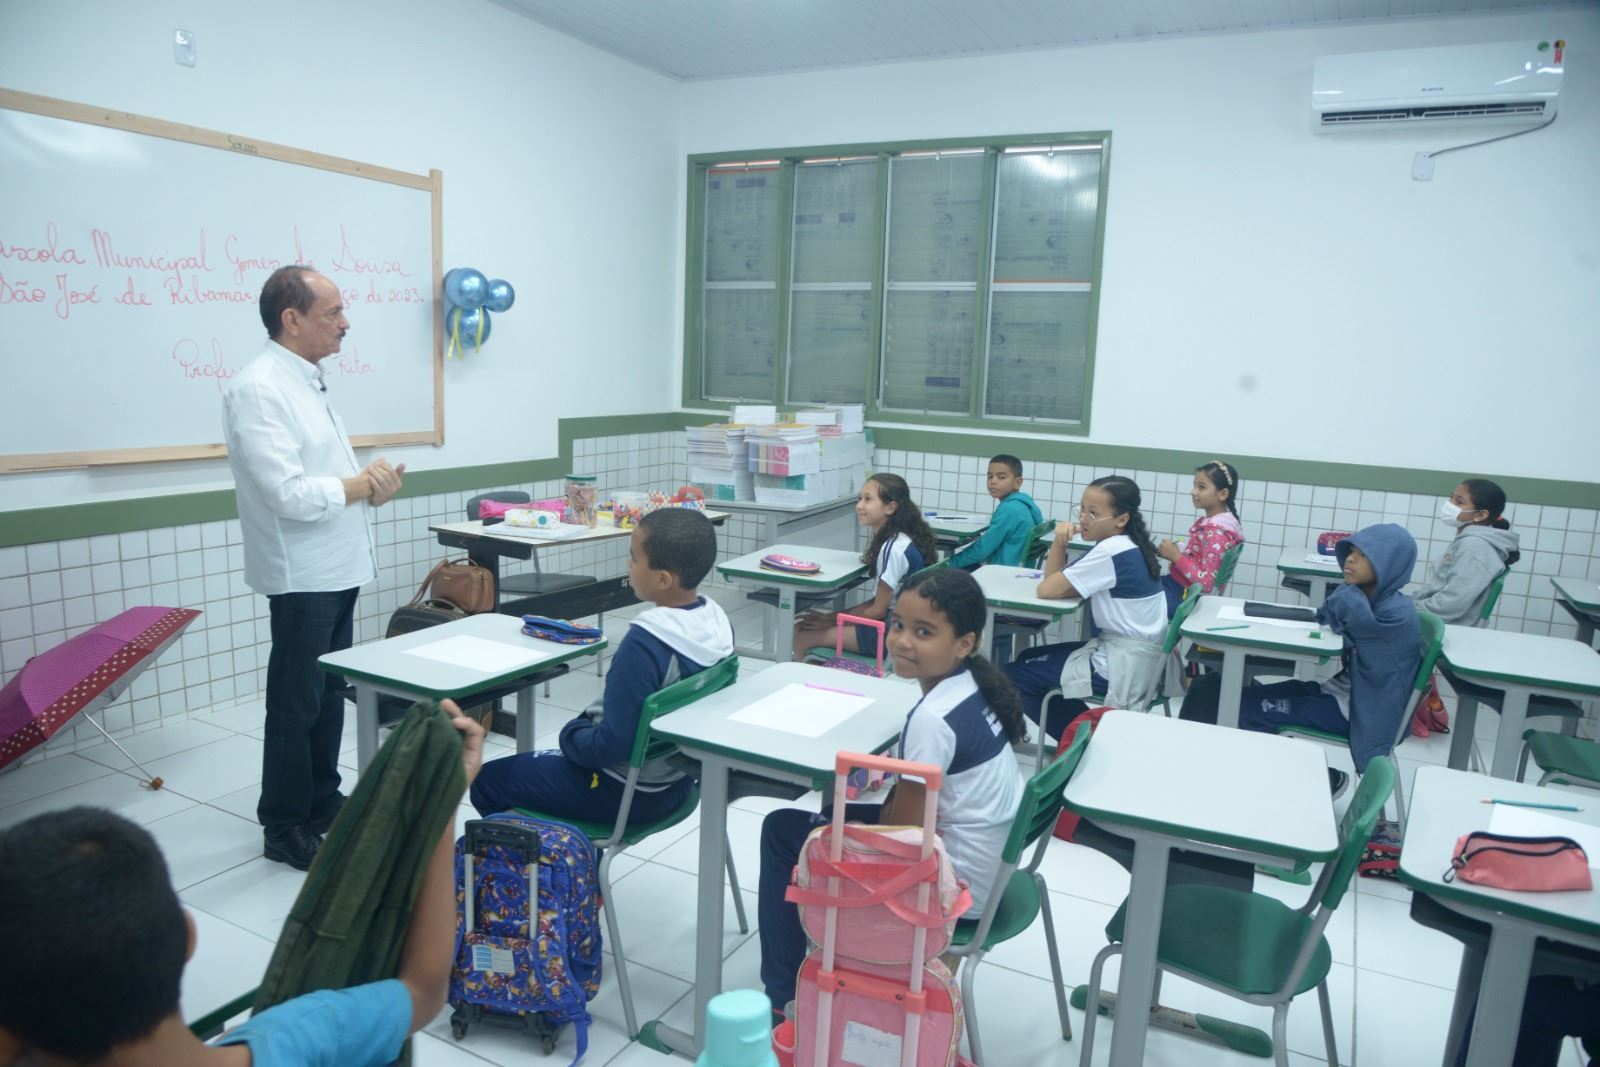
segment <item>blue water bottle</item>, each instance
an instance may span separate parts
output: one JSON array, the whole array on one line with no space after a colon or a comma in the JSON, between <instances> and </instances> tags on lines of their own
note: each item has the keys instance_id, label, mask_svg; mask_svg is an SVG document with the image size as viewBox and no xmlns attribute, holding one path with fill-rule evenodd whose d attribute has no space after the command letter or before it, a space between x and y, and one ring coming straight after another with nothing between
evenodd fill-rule
<instances>
[{"instance_id":1,"label":"blue water bottle","mask_svg":"<svg viewBox=\"0 0 1600 1067\"><path fill-rule=\"evenodd\" d=\"M772 1010L769 998L759 991L742 989L722 993L710 1001L704 1026L704 1050L696 1061L697 1067L777 1067L778 1062L772 1047Z\"/></svg>"}]
</instances>

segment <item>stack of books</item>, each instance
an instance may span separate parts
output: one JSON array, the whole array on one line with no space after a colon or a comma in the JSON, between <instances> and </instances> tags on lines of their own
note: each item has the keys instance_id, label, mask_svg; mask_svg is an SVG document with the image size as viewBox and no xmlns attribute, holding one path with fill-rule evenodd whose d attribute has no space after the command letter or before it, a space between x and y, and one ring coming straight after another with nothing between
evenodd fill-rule
<instances>
[{"instance_id":1,"label":"stack of books","mask_svg":"<svg viewBox=\"0 0 1600 1067\"><path fill-rule=\"evenodd\" d=\"M755 499L753 477L749 464L746 446L746 426L730 423L686 428L688 472L688 480L702 489L707 500L751 501Z\"/></svg>"}]
</instances>

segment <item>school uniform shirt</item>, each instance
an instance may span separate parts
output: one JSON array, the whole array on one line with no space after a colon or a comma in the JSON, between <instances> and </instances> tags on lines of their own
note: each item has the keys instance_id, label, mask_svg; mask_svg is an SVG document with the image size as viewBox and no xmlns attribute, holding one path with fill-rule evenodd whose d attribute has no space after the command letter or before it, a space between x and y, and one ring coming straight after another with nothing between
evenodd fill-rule
<instances>
[{"instance_id":1,"label":"school uniform shirt","mask_svg":"<svg viewBox=\"0 0 1600 1067\"><path fill-rule=\"evenodd\" d=\"M245 582L256 592L268 596L292 592L337 592L361 586L376 577L369 502L346 504L342 481L361 472L344 426L332 406L318 367L270 340L260 354L244 367L228 386L223 397L224 433L242 531Z\"/></svg>"},{"instance_id":2,"label":"school uniform shirt","mask_svg":"<svg viewBox=\"0 0 1600 1067\"><path fill-rule=\"evenodd\" d=\"M322 990L299 996L261 1012L212 1042L214 1046L247 1044L254 1067L382 1067L395 1061L410 1030L413 1005L408 988L399 980L391 979L339 990Z\"/></svg>"},{"instance_id":3,"label":"school uniform shirt","mask_svg":"<svg viewBox=\"0 0 1600 1067\"><path fill-rule=\"evenodd\" d=\"M1151 575L1142 552L1128 535L1118 534L1095 543L1085 555L1067 568L1065 573L1073 588L1087 600L1095 622L1103 631L1159 645L1164 641L1168 624L1165 595L1158 578ZM1105 648L1096 648L1093 653L1092 668L1103 677L1110 678Z\"/></svg>"},{"instance_id":4,"label":"school uniform shirt","mask_svg":"<svg viewBox=\"0 0 1600 1067\"><path fill-rule=\"evenodd\" d=\"M674 608L654 606L635 617L611 657L602 697L561 728L558 745L567 761L625 783L629 772L629 760L644 701L655 692L715 664L733 653L733 631L724 610L714 601L700 596L694 603ZM684 777L685 773L666 761L652 761L643 766L635 789L645 792L659 792Z\"/></svg>"},{"instance_id":5,"label":"school uniform shirt","mask_svg":"<svg viewBox=\"0 0 1600 1067\"><path fill-rule=\"evenodd\" d=\"M968 884L974 902L968 918L980 916L1001 862L1001 853L1021 801L1023 783L1020 768L998 720L994 717L970 672L964 669L940 682L912 708L900 737L900 758L939 766L944 773L936 811L937 830L957 875Z\"/></svg>"},{"instance_id":6,"label":"school uniform shirt","mask_svg":"<svg viewBox=\"0 0 1600 1067\"><path fill-rule=\"evenodd\" d=\"M892 593L897 591L905 577L923 568L926 564L923 555L907 534L901 532L885 542L880 548L874 563L874 570L880 582L886 584Z\"/></svg>"}]
</instances>

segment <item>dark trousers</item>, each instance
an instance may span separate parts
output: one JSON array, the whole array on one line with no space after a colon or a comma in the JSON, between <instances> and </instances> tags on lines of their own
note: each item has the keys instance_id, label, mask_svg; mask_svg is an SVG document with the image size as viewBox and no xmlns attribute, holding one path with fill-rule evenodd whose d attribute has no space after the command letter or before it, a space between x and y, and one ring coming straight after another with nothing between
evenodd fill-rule
<instances>
[{"instance_id":1,"label":"dark trousers","mask_svg":"<svg viewBox=\"0 0 1600 1067\"><path fill-rule=\"evenodd\" d=\"M266 683L266 713L261 795L257 810L258 820L268 831L283 830L329 813L336 804L340 777L337 762L344 720L343 677L320 669L319 656L351 647L353 632L353 612L359 589L345 591L288 593L269 596L271 644Z\"/></svg>"},{"instance_id":2,"label":"dark trousers","mask_svg":"<svg viewBox=\"0 0 1600 1067\"><path fill-rule=\"evenodd\" d=\"M1001 670L1012 683L1021 697L1024 712L1031 721L1040 724L1042 710L1046 715L1043 727L1049 736L1058 738L1071 720L1090 706L1085 700L1052 697L1048 709L1042 709L1044 694L1059 686L1064 662L1085 642L1069 642L1029 649L1012 662L1003 665ZM1095 673L1090 678L1095 694L1104 694L1109 687L1106 679Z\"/></svg>"},{"instance_id":3,"label":"dark trousers","mask_svg":"<svg viewBox=\"0 0 1600 1067\"><path fill-rule=\"evenodd\" d=\"M1187 591L1187 587L1182 586L1170 573L1162 576L1161 583L1166 602L1167 614L1168 619L1173 618Z\"/></svg>"},{"instance_id":4,"label":"dark trousers","mask_svg":"<svg viewBox=\"0 0 1600 1067\"><path fill-rule=\"evenodd\" d=\"M1315 682L1295 680L1263 685L1248 685L1242 690L1238 724L1243 729L1274 733L1286 726L1299 725L1348 736L1349 726L1335 698L1323 692ZM1217 723L1221 683L1220 674L1208 673L1196 679L1186 693L1180 713L1182 719L1212 723Z\"/></svg>"},{"instance_id":5,"label":"dark trousers","mask_svg":"<svg viewBox=\"0 0 1600 1067\"><path fill-rule=\"evenodd\" d=\"M1600 1042L1600 985L1580 985L1572 977L1547 975L1530 978L1510 1067L1557 1067L1563 1043L1569 1035L1580 1037L1589 1056ZM1458 1067L1464 1067L1469 1051L1471 1030L1477 1009L1468 1019L1456 1062Z\"/></svg>"},{"instance_id":6,"label":"dark trousers","mask_svg":"<svg viewBox=\"0 0 1600 1067\"><path fill-rule=\"evenodd\" d=\"M470 790L470 800L481 816L520 807L560 819L613 823L620 809L624 786L606 773L580 768L556 750L518 754L485 762ZM635 791L628 824L637 825L658 821L679 806L693 787L693 781L685 776L661 791Z\"/></svg>"}]
</instances>

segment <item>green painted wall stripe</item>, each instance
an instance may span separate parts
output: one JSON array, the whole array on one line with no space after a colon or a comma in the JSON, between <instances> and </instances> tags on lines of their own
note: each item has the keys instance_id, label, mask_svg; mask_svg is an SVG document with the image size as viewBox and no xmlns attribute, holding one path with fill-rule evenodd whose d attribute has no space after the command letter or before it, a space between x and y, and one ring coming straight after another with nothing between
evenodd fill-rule
<instances>
[{"instance_id":1,"label":"green painted wall stripe","mask_svg":"<svg viewBox=\"0 0 1600 1067\"><path fill-rule=\"evenodd\" d=\"M1464 473L1492 477L1515 503L1600 509L1600 483L1497 475L1493 473L1396 468L1267 457L1224 456L1238 466L1248 494L1250 481L1274 481L1321 486L1444 495ZM232 490L214 490L55 507L0 512L0 547L230 519L237 516ZM873 427L877 447L937 453L983 456L1010 451L1024 460L1164 472L1182 472L1214 458L1215 454L1033 438L1024 434L1008 437L885 426ZM561 419L558 426L559 457L408 473L402 495L408 497L560 478L572 468L573 441L598 437L673 431L724 417L705 411L677 411Z\"/></svg>"}]
</instances>

